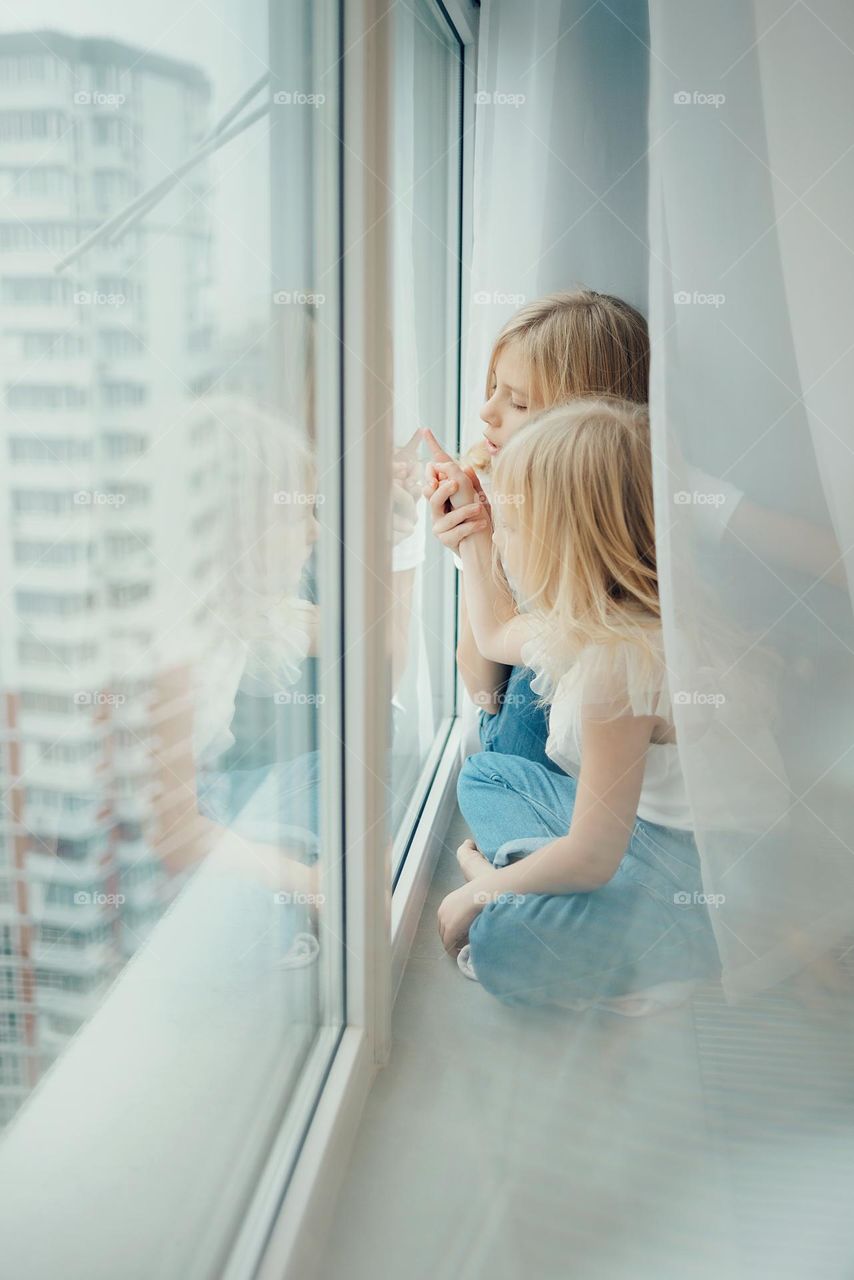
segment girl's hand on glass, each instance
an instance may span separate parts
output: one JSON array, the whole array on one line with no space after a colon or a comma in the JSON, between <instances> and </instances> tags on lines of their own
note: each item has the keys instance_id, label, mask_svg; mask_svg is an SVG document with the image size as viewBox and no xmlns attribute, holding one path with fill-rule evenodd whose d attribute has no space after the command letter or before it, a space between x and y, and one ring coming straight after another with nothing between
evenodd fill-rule
<instances>
[{"instance_id":1,"label":"girl's hand on glass","mask_svg":"<svg viewBox=\"0 0 854 1280\"><path fill-rule=\"evenodd\" d=\"M433 460L427 464L423 494L430 503L433 533L449 550L456 551L463 540L472 533L487 532L491 537L492 527L490 506L475 471L461 466L443 449L431 431L425 429L423 435L433 454Z\"/></svg>"},{"instance_id":2,"label":"girl's hand on glass","mask_svg":"<svg viewBox=\"0 0 854 1280\"><path fill-rule=\"evenodd\" d=\"M442 545L455 552L463 540L473 533L488 533L491 537L491 523L487 507L477 498L463 506L453 506L450 501L458 492L457 482L449 479L438 482L429 500L432 519L432 531Z\"/></svg>"},{"instance_id":3,"label":"girl's hand on glass","mask_svg":"<svg viewBox=\"0 0 854 1280\"><path fill-rule=\"evenodd\" d=\"M467 471L454 461L444 462L433 461L426 464L423 495L430 500L438 486L444 482L452 482L454 486L450 506L468 505L476 499L478 490L472 472Z\"/></svg>"},{"instance_id":4,"label":"girl's hand on glass","mask_svg":"<svg viewBox=\"0 0 854 1280\"><path fill-rule=\"evenodd\" d=\"M442 448L432 431L425 429L422 434L433 454L432 461L426 465L424 496L430 500L437 486L443 481L453 481L456 487L453 491L452 506L457 507L468 505L475 500L476 489L473 471L467 471Z\"/></svg>"},{"instance_id":5,"label":"girl's hand on glass","mask_svg":"<svg viewBox=\"0 0 854 1280\"><path fill-rule=\"evenodd\" d=\"M425 429L421 432L433 455L432 461L427 464L424 496L429 499L437 484L446 479L452 479L462 486L459 499L452 504L456 506L467 505L472 499L468 486L470 485L491 516L490 505L477 472L473 466L464 467L447 453L439 443L432 431Z\"/></svg>"}]
</instances>

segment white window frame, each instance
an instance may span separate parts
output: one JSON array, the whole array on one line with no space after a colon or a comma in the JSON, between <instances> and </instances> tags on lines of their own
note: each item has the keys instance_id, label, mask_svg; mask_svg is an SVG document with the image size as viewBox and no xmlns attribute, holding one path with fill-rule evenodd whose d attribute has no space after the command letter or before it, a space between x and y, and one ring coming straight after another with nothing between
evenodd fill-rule
<instances>
[{"instance_id":1,"label":"white window frame","mask_svg":"<svg viewBox=\"0 0 854 1280\"><path fill-rule=\"evenodd\" d=\"M376 712L388 704L388 663L381 637L393 595L385 524L392 418L385 332L391 297L387 212L393 196L388 181L393 120L389 114L391 0L347 0L338 4L344 90L339 112L343 253L341 262L343 430L339 436L337 403L320 407L318 453L343 452L348 465L329 471L323 522L337 520L340 539L321 539L320 585L343 573L344 599L324 598L319 637L321 655L341 655L344 617L349 641L326 704L343 708L339 724L326 720L320 732L325 767L323 806L333 851L343 852L346 962L344 1025L320 1025L248 1207L241 1216L227 1259L213 1255L217 1244L199 1232L192 1274L234 1280L309 1280L373 1078L390 1053L392 1005L442 844L459 763L459 731L455 724L434 757L434 776L393 895L384 770L389 718ZM53 1068L12 1126L0 1167L19 1188L20 1201L10 1193L6 1208L11 1215L52 1197L44 1184L36 1196L28 1170L54 1165L59 1178L65 1166L54 1161L57 1142L82 1162L114 1159L114 1144L106 1140L127 1112L126 1077L116 1076L122 1030L129 1033L135 1014L122 988L144 999L175 971L168 940L127 967L103 1004ZM447 0L439 5L465 48L463 140L472 136L477 13L467 0ZM87 1206L111 1222L109 1239L80 1221L73 1237L56 1241L64 1256L94 1254L91 1275L102 1274L106 1249L116 1258L126 1243L107 1205ZM184 891L204 896L217 873L215 849ZM462 164L462 225L469 225L470 181L468 164ZM86 1098L99 1102L90 1115L68 1110L67 1097ZM466 333L468 245L463 243L462 332ZM213 941L202 920L200 948L211 947ZM171 1133L153 1135L165 1154ZM155 971L145 978L142 964L153 958ZM172 911L172 941L182 930ZM120 1170L115 1171L117 1195L122 1193ZM233 1151L236 1166L246 1153ZM323 22L321 4L313 20Z\"/></svg>"},{"instance_id":2,"label":"white window frame","mask_svg":"<svg viewBox=\"0 0 854 1280\"><path fill-rule=\"evenodd\" d=\"M348 936L366 941L358 956L348 955L348 1024L290 1179L257 1272L257 1280L308 1280L316 1275L319 1242L325 1240L331 1205L338 1193L373 1078L390 1056L392 1008L451 816L461 745L459 722L455 721L435 763L435 772L393 894L389 892L391 865L382 820L385 804L381 765L373 774L357 765L348 793L349 834L346 867ZM391 576L386 553L386 530L375 516L387 503L392 410L387 379L374 379L369 372L386 366L386 341L382 322L388 311L388 239L384 224L391 195L388 179L392 121L388 112L390 0L347 0L344 9L345 87L343 99L345 246L344 266L345 400L345 444L362 438L368 444L357 464L344 468L345 540L347 548L348 626L365 638L378 634L391 602ZM365 760L384 760L384 717L374 714L386 690L387 664L382 645L363 641L350 649L346 670L348 724L361 727L357 738L350 729L347 750ZM470 227L473 118L476 68L477 13L467 0L447 0L439 5L464 48L460 214L462 228ZM462 236L461 335L468 331L470 241ZM244 1280L246 1271L228 1271L224 1280ZM359 255L346 254L347 244L360 244Z\"/></svg>"}]
</instances>

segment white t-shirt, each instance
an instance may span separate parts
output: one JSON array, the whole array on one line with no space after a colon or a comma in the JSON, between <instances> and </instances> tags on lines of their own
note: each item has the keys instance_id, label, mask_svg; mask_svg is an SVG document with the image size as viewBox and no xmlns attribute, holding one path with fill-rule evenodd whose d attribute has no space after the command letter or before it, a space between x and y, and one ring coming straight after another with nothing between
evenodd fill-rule
<instances>
[{"instance_id":1,"label":"white t-shirt","mask_svg":"<svg viewBox=\"0 0 854 1280\"><path fill-rule=\"evenodd\" d=\"M652 788L652 797L642 792L641 802L646 812L638 810L639 816L658 823L685 829L693 829L676 744L651 744L648 752L644 783ZM736 508L744 495L735 485L686 463L687 480L697 494L716 496L714 502L697 502L694 508L697 533L712 545L720 544ZM479 750L479 709L466 693L462 703L461 716L463 732L461 746L462 758ZM576 776L580 763L580 728L579 736L570 743L570 755L574 752L576 756L574 767L569 767L554 751L561 752L560 745L546 746L547 754L566 771ZM492 480L490 471L479 471L479 479L487 498L491 498ZM522 664L532 668L531 654L536 652L536 640L522 650ZM534 680L531 688L545 697L543 684ZM463 567L461 557L454 552L454 562L460 572ZM669 817L651 817L653 811ZM636 710L634 714L648 714Z\"/></svg>"},{"instance_id":2,"label":"white t-shirt","mask_svg":"<svg viewBox=\"0 0 854 1280\"><path fill-rule=\"evenodd\" d=\"M581 724L583 707L603 717L657 715L672 725L671 701L664 662L661 628L646 632L654 655L648 658L636 643L626 640L587 646L560 674L560 659L549 653L536 638L523 645L522 658L536 672L531 689L550 701L549 732L545 753L566 772L578 778L582 757ZM694 825L676 744L649 743L637 812L639 818L664 826L693 831Z\"/></svg>"}]
</instances>

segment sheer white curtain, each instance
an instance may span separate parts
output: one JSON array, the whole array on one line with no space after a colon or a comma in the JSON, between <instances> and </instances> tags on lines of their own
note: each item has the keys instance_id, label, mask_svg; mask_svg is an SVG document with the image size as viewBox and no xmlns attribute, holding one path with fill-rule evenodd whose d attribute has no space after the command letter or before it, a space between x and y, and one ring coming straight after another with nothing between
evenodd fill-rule
<instances>
[{"instance_id":1,"label":"sheer white curtain","mask_svg":"<svg viewBox=\"0 0 854 1280\"><path fill-rule=\"evenodd\" d=\"M655 455L655 487L664 623L680 750L695 818L707 892L730 997L765 987L799 968L805 960L841 946L854 924L854 630L850 589L854 540L854 437L850 389L854 380L854 258L850 241L854 207L854 9L843 0L815 0L785 8L774 0L650 1L650 318L654 356L651 402Z\"/></svg>"},{"instance_id":2,"label":"sheer white curtain","mask_svg":"<svg viewBox=\"0 0 854 1280\"><path fill-rule=\"evenodd\" d=\"M497 331L521 305L551 291L582 285L619 295L645 311L647 283L646 215L646 153L647 27L645 7L632 0L615 0L608 5L591 5L588 0L537 0L536 5L521 5L512 0L489 0L481 9L475 126L472 264L464 370L463 444L479 439L483 424L479 422L489 352Z\"/></svg>"},{"instance_id":3,"label":"sheer white curtain","mask_svg":"<svg viewBox=\"0 0 854 1280\"><path fill-rule=\"evenodd\" d=\"M619 295L645 311L647 287L646 214L646 164L647 23L645 7L632 0L616 0L608 7L583 0L539 0L529 7L512 0L488 0L481 7L476 93L470 289L464 303L462 442L464 449L479 440L484 426L478 415L483 402L488 358L497 333L515 311L543 294L582 285ZM476 709L468 698L463 700L464 753L477 750Z\"/></svg>"},{"instance_id":4,"label":"sheer white curtain","mask_svg":"<svg viewBox=\"0 0 854 1280\"><path fill-rule=\"evenodd\" d=\"M655 486L665 638L684 770L696 821L707 900L684 909L710 908L730 997L771 985L854 934L854 636L850 590L854 520L854 436L848 390L854 383L854 259L849 241L854 215L854 10L843 0L815 0L786 7L773 0L658 0L590 6L583 0L542 0L533 8L492 0L482 6L476 119L472 273L464 384L464 443L477 438L486 359L495 332L523 301L576 283L619 294L649 312L652 332Z\"/></svg>"}]
</instances>

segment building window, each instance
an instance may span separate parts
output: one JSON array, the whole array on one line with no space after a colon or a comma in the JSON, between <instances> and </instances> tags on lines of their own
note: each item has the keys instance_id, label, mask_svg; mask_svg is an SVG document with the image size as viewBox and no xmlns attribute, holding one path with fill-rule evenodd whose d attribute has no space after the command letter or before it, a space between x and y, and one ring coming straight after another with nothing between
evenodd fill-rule
<instances>
[{"instance_id":1,"label":"building window","mask_svg":"<svg viewBox=\"0 0 854 1280\"><path fill-rule=\"evenodd\" d=\"M90 542L67 542L27 541L15 540L14 545L14 556L16 564L32 566L44 565L46 567L61 565L82 564L92 559L95 551L94 544Z\"/></svg>"},{"instance_id":2,"label":"building window","mask_svg":"<svg viewBox=\"0 0 854 1280\"><path fill-rule=\"evenodd\" d=\"M34 109L36 110L0 110L0 140L10 143L25 142L52 141L58 139L69 126L66 116L56 111Z\"/></svg>"},{"instance_id":3,"label":"building window","mask_svg":"<svg viewBox=\"0 0 854 1280\"><path fill-rule=\"evenodd\" d=\"M49 642L33 639L18 639L18 655L20 661L33 664L67 668L93 661L97 655L98 647L97 642L73 642L53 641Z\"/></svg>"},{"instance_id":4,"label":"building window","mask_svg":"<svg viewBox=\"0 0 854 1280\"><path fill-rule=\"evenodd\" d=\"M15 277L5 278L2 283L2 300L8 305L33 306L66 305L71 303L73 291L71 283L66 278L47 277Z\"/></svg>"},{"instance_id":5,"label":"building window","mask_svg":"<svg viewBox=\"0 0 854 1280\"><path fill-rule=\"evenodd\" d=\"M147 399L147 387L141 383L118 382L102 384L102 393L103 403L109 407L144 404Z\"/></svg>"},{"instance_id":6,"label":"building window","mask_svg":"<svg viewBox=\"0 0 854 1280\"><path fill-rule=\"evenodd\" d=\"M108 145L121 147L127 144L130 138L126 123L121 117L113 116L96 116L92 122L92 133L93 141L97 146Z\"/></svg>"},{"instance_id":7,"label":"building window","mask_svg":"<svg viewBox=\"0 0 854 1280\"><path fill-rule=\"evenodd\" d=\"M21 708L24 713L30 712L45 713L56 715L70 715L75 713L78 709L71 694L56 693L34 690L22 690L19 695Z\"/></svg>"},{"instance_id":8,"label":"building window","mask_svg":"<svg viewBox=\"0 0 854 1280\"><path fill-rule=\"evenodd\" d=\"M107 359L115 359L138 356L144 352L145 348L139 335L125 328L101 330L98 335L98 342L100 354Z\"/></svg>"},{"instance_id":9,"label":"building window","mask_svg":"<svg viewBox=\"0 0 854 1280\"><path fill-rule=\"evenodd\" d=\"M9 251L31 251L44 253L46 250L59 251L70 249L76 243L77 233L75 225L46 222L0 222L0 250ZM20 198L23 193L20 182L15 186L9 186L3 198L8 201L16 196ZM3 185L3 171L0 171L0 190Z\"/></svg>"},{"instance_id":10,"label":"building window","mask_svg":"<svg viewBox=\"0 0 854 1280\"><path fill-rule=\"evenodd\" d=\"M14 83L30 81L48 81L60 78L61 72L57 59L50 55L26 54L5 54L0 57L0 83Z\"/></svg>"},{"instance_id":11,"label":"building window","mask_svg":"<svg viewBox=\"0 0 854 1280\"><path fill-rule=\"evenodd\" d=\"M9 1043L16 1042L19 1038L19 1018L16 1013L9 1011L0 1011L0 1042Z\"/></svg>"},{"instance_id":12,"label":"building window","mask_svg":"<svg viewBox=\"0 0 854 1280\"><path fill-rule=\"evenodd\" d=\"M17 514L60 514L67 513L75 509L75 493L71 491L31 490L23 490L17 489L12 491L12 503L13 511Z\"/></svg>"},{"instance_id":13,"label":"building window","mask_svg":"<svg viewBox=\"0 0 854 1280\"><path fill-rule=\"evenodd\" d=\"M38 385L17 384L7 389L6 402L9 409L13 411L57 411L65 409L73 410L85 407L87 400L86 390L80 387L68 386Z\"/></svg>"},{"instance_id":14,"label":"building window","mask_svg":"<svg viewBox=\"0 0 854 1280\"><path fill-rule=\"evenodd\" d=\"M32 462L41 462L51 464L73 461L81 461L90 459L92 455L92 440L76 437L53 437L43 438L32 436L9 436L9 452L11 461Z\"/></svg>"},{"instance_id":15,"label":"building window","mask_svg":"<svg viewBox=\"0 0 854 1280\"><path fill-rule=\"evenodd\" d=\"M65 617L73 616L92 611L95 607L97 598L94 592L76 593L19 591L15 593L16 607L19 613Z\"/></svg>"},{"instance_id":16,"label":"building window","mask_svg":"<svg viewBox=\"0 0 854 1280\"><path fill-rule=\"evenodd\" d=\"M104 434L102 438L105 457L109 460L137 457L143 455L148 449L148 438L146 434L129 432L109 432Z\"/></svg>"}]
</instances>

